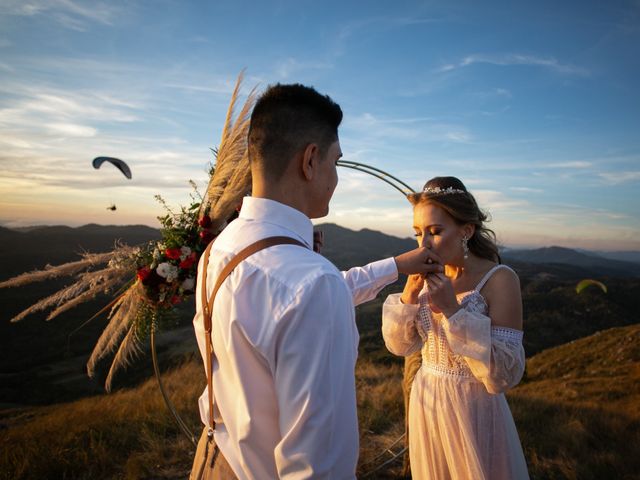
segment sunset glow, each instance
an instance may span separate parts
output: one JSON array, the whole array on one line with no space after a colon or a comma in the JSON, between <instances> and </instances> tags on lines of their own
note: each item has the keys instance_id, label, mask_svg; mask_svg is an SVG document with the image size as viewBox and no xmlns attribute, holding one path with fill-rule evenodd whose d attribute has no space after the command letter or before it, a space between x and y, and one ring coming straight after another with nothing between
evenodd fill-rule
<instances>
[{"instance_id":1,"label":"sunset glow","mask_svg":"<svg viewBox=\"0 0 640 480\"><path fill-rule=\"evenodd\" d=\"M493 218L491 225L504 245L525 246L556 245L593 249L640 250L640 94L636 85L639 75L640 7L637 2L539 2L528 4L457 2L309 2L92 2L34 0L0 1L0 225L11 227L39 224L146 224L157 228L156 216L162 212L153 195L160 194L173 206L189 202L190 178L203 188L235 78L246 67L245 91L277 82L309 84L338 101L345 113L340 137L345 159L367 163L389 171L418 190L429 177L452 174L461 178ZM403 237L411 236L411 207L397 192L366 174L340 169L340 181L328 217L322 220L355 229L368 228ZM134 176L129 181L108 164L94 171L90 161L99 154L120 157L130 165Z\"/></svg>"}]
</instances>

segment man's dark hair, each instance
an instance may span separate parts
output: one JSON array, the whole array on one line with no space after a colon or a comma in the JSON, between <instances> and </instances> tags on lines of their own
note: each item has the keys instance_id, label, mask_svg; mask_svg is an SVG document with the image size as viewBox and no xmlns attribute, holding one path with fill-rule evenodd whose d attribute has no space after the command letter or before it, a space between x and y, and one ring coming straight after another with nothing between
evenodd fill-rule
<instances>
[{"instance_id":1,"label":"man's dark hair","mask_svg":"<svg viewBox=\"0 0 640 480\"><path fill-rule=\"evenodd\" d=\"M248 140L249 161L253 164L258 161L266 175L275 180L280 179L286 169L291 158L309 143L317 143L321 155L325 154L328 148L337 138L337 132L343 116L341 108L328 96L320 94L313 88L297 84L284 85L277 84L268 88L258 100L252 112Z\"/></svg>"}]
</instances>

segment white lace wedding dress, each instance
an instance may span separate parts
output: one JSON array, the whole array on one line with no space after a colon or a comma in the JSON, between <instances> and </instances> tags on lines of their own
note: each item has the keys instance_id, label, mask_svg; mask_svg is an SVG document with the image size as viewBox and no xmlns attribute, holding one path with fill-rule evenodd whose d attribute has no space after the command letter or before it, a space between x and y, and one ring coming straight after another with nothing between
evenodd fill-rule
<instances>
[{"instance_id":1,"label":"white lace wedding dress","mask_svg":"<svg viewBox=\"0 0 640 480\"><path fill-rule=\"evenodd\" d=\"M527 468L516 428L503 392L517 384L522 377L525 362L521 331L502 327L492 327L486 303L480 291L492 274L499 268L509 268L499 264L487 273L474 290L456 295L463 308L447 319L443 314L432 312L428 305L426 289L421 292L418 305L401 304L400 294L389 295L383 306L383 335L388 349L394 354L406 356L421 348L423 362L413 381L409 407L409 445L412 476L414 480L431 479L436 480L457 479L484 480L528 479Z\"/></svg>"}]
</instances>

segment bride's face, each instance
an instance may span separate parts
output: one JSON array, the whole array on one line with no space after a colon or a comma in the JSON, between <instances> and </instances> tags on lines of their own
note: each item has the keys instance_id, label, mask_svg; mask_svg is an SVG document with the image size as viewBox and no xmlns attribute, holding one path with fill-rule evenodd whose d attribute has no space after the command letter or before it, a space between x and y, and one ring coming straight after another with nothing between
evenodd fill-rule
<instances>
[{"instance_id":1,"label":"bride's face","mask_svg":"<svg viewBox=\"0 0 640 480\"><path fill-rule=\"evenodd\" d=\"M415 231L415 235L419 246L423 246L433 250L442 260L445 265L457 265L462 264L463 260L462 239L464 235L464 226L458 225L450 215L439 206L427 203L419 203L414 207L413 222L413 227Z\"/></svg>"}]
</instances>

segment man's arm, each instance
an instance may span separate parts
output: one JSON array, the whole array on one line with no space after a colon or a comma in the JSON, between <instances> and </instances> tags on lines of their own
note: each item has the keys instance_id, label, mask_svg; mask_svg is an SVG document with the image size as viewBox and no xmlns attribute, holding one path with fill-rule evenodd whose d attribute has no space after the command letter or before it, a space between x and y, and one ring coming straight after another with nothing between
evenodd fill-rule
<instances>
[{"instance_id":1,"label":"man's arm","mask_svg":"<svg viewBox=\"0 0 640 480\"><path fill-rule=\"evenodd\" d=\"M384 287L396 281L399 273L406 274L425 274L443 271L439 257L432 251L424 247L420 247L392 258L376 261L362 267L354 267L342 273L345 281L351 291L354 305L359 305L375 298Z\"/></svg>"}]
</instances>

